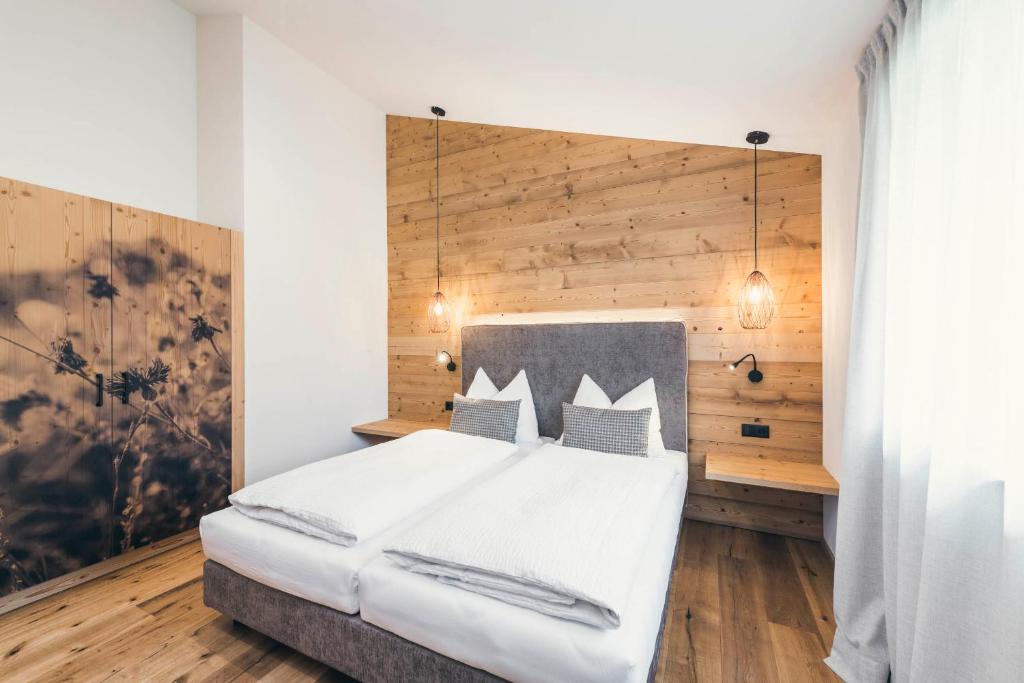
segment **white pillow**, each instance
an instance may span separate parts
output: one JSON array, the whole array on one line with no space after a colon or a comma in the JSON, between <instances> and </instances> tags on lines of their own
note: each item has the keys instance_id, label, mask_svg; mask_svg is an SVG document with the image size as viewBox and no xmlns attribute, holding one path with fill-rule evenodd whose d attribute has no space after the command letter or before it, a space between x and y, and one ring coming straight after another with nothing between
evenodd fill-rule
<instances>
[{"instance_id":1,"label":"white pillow","mask_svg":"<svg viewBox=\"0 0 1024 683\"><path fill-rule=\"evenodd\" d=\"M516 436L517 443L532 442L539 440L538 423L532 393L525 370L521 370L506 387L499 391L482 368L478 368L477 372L466 394L466 398L475 398L507 401L521 399Z\"/></svg>"},{"instance_id":2,"label":"white pillow","mask_svg":"<svg viewBox=\"0 0 1024 683\"><path fill-rule=\"evenodd\" d=\"M605 392L588 375L584 374L577 391L573 400L573 404L580 406L603 409L608 409L612 408L612 402Z\"/></svg>"},{"instance_id":3,"label":"white pillow","mask_svg":"<svg viewBox=\"0 0 1024 683\"><path fill-rule=\"evenodd\" d=\"M465 395L466 398L473 398L492 399L499 391L482 368L478 368L473 380Z\"/></svg>"},{"instance_id":4,"label":"white pillow","mask_svg":"<svg viewBox=\"0 0 1024 683\"><path fill-rule=\"evenodd\" d=\"M649 422L648 445L648 455L652 457L661 457L666 455L666 451L661 434L661 423L654 379L649 378L613 403L612 408L620 410L634 410L651 407L652 411Z\"/></svg>"},{"instance_id":5,"label":"white pillow","mask_svg":"<svg viewBox=\"0 0 1024 683\"><path fill-rule=\"evenodd\" d=\"M667 455L661 434L661 424L654 381L651 377L613 403L604 391L586 373L582 378L572 404L595 408L626 410L635 410L650 407L652 410L648 430L648 457L659 457ZM558 444L562 443L559 437Z\"/></svg>"}]
</instances>

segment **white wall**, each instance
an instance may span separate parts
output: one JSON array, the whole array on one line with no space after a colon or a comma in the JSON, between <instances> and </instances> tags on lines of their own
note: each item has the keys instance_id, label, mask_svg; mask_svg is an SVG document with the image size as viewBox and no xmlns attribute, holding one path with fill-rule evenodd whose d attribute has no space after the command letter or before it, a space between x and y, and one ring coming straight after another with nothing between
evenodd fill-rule
<instances>
[{"instance_id":1,"label":"white wall","mask_svg":"<svg viewBox=\"0 0 1024 683\"><path fill-rule=\"evenodd\" d=\"M0 64L4 64L0 102L0 175L179 216L196 218L196 17L168 0L0 0Z\"/></svg>"},{"instance_id":2,"label":"white wall","mask_svg":"<svg viewBox=\"0 0 1024 683\"><path fill-rule=\"evenodd\" d=\"M826 125L822 146L822 256L823 294L823 463L836 479L840 481L841 449L852 300L857 207L861 153L858 107L858 82L852 67L846 80L838 84L829 109L823 115ZM824 534L826 542L834 554L836 528L837 498L826 496L824 500Z\"/></svg>"},{"instance_id":3,"label":"white wall","mask_svg":"<svg viewBox=\"0 0 1024 683\"><path fill-rule=\"evenodd\" d=\"M197 27L198 72L197 76L198 194L198 212L204 222L240 230L244 228L243 77L243 20L240 14L201 18Z\"/></svg>"},{"instance_id":4,"label":"white wall","mask_svg":"<svg viewBox=\"0 0 1024 683\"><path fill-rule=\"evenodd\" d=\"M351 425L387 416L386 271L386 151L384 114L249 20L243 20L243 122L246 331L246 479L248 483L364 444L351 430Z\"/></svg>"}]
</instances>

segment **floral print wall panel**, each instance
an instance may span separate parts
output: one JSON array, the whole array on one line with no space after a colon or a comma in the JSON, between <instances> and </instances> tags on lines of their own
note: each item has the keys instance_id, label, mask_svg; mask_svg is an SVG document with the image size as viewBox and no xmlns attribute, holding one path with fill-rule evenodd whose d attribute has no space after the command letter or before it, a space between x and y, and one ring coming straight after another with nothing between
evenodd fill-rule
<instances>
[{"instance_id":1,"label":"floral print wall panel","mask_svg":"<svg viewBox=\"0 0 1024 683\"><path fill-rule=\"evenodd\" d=\"M230 233L222 229L0 178L0 597L194 527L202 515L226 505L231 480Z\"/></svg>"}]
</instances>

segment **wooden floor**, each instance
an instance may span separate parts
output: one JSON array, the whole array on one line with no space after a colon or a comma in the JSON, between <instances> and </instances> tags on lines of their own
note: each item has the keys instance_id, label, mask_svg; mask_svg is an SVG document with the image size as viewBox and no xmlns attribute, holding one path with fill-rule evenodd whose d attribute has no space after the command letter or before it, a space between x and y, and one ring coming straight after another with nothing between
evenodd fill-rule
<instances>
[{"instance_id":1,"label":"wooden floor","mask_svg":"<svg viewBox=\"0 0 1024 683\"><path fill-rule=\"evenodd\" d=\"M658 682L720 682L780 683L840 680L821 662L830 648L835 629L832 608L833 566L821 543L687 520L684 526L682 548L675 566L671 589L670 607L658 671Z\"/></svg>"},{"instance_id":2,"label":"wooden floor","mask_svg":"<svg viewBox=\"0 0 1024 683\"><path fill-rule=\"evenodd\" d=\"M0 681L343 681L347 678L216 613L202 605L201 566L204 558L197 541L0 617ZM674 572L669 618L659 668L658 681L789 682L837 680L821 662L835 631L831 608L832 566L820 544L692 521L686 522L683 544Z\"/></svg>"}]
</instances>

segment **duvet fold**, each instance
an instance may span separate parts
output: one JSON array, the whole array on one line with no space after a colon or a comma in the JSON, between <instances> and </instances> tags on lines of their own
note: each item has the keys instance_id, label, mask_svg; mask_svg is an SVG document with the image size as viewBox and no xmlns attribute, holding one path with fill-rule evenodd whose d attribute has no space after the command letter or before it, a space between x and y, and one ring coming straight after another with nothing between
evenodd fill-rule
<instances>
[{"instance_id":1,"label":"duvet fold","mask_svg":"<svg viewBox=\"0 0 1024 683\"><path fill-rule=\"evenodd\" d=\"M623 456L548 445L441 508L394 540L384 553L403 569L432 576L438 581L539 612L604 628L617 628L636 573L643 570L638 565L661 504L672 485L682 485L676 466L660 459Z\"/></svg>"},{"instance_id":2,"label":"duvet fold","mask_svg":"<svg viewBox=\"0 0 1024 683\"><path fill-rule=\"evenodd\" d=\"M241 514L345 546L351 546L374 535L467 482L516 452L516 445L495 440L440 430L423 430L402 438L313 463L250 485L232 494L228 500Z\"/></svg>"}]
</instances>

